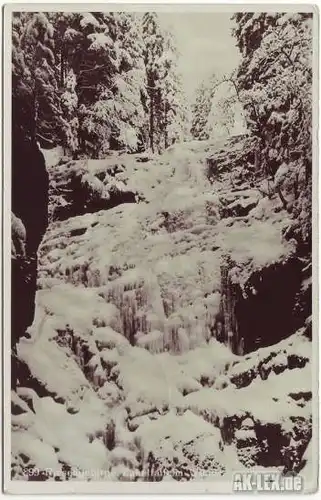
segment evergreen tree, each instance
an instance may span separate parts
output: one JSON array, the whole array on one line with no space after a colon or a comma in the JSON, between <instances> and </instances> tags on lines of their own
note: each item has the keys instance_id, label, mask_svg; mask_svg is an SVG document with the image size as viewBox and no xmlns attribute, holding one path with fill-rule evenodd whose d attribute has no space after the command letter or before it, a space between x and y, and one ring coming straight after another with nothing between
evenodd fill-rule
<instances>
[{"instance_id":1,"label":"evergreen tree","mask_svg":"<svg viewBox=\"0 0 321 500\"><path fill-rule=\"evenodd\" d=\"M126 150L133 151L137 149L139 142L143 142L143 132L145 121L145 113L142 101L142 95L145 89L145 76L143 56L143 42L139 27L138 21L135 15L128 13L117 13L116 22L114 33L115 44L117 56L117 72L114 76L112 84L112 98L103 103L107 108L109 114L112 118L113 124L110 139L110 146L117 149L122 148Z\"/></svg>"},{"instance_id":2,"label":"evergreen tree","mask_svg":"<svg viewBox=\"0 0 321 500\"><path fill-rule=\"evenodd\" d=\"M308 243L311 235L311 184L312 150L311 130L312 124L312 14L252 13L239 13L235 15L236 27L234 34L243 57L237 75L239 90L247 115L247 122L252 132L257 138L257 163L263 175L274 178L283 206L300 220L300 238Z\"/></svg>"},{"instance_id":3,"label":"evergreen tree","mask_svg":"<svg viewBox=\"0 0 321 500\"><path fill-rule=\"evenodd\" d=\"M71 12L54 12L52 13L48 13L48 17L54 28L54 52L57 71L57 79L60 90L64 91L67 77L71 68L70 62L73 54L75 53L76 44L77 40L81 37L81 33L75 29L79 15Z\"/></svg>"},{"instance_id":4,"label":"evergreen tree","mask_svg":"<svg viewBox=\"0 0 321 500\"><path fill-rule=\"evenodd\" d=\"M146 80L148 97L149 119L149 146L153 152L159 150L160 136L160 130L162 127L162 111L161 88L161 59L164 49L164 39L160 28L157 14L152 12L144 13L142 25L144 44L144 61L146 72Z\"/></svg>"},{"instance_id":5,"label":"evergreen tree","mask_svg":"<svg viewBox=\"0 0 321 500\"><path fill-rule=\"evenodd\" d=\"M243 58L237 76L242 95L252 132L256 134L260 141L260 146L262 151L261 162L270 173L274 174L280 164L284 161L288 161L290 152L297 147L299 136L301 145L305 150L306 157L311 157L311 140L309 122L311 122L311 94L312 70L311 66L312 46L310 14L252 14L236 14L237 27L235 33ZM301 119L301 124L296 121Z\"/></svg>"},{"instance_id":6,"label":"evergreen tree","mask_svg":"<svg viewBox=\"0 0 321 500\"><path fill-rule=\"evenodd\" d=\"M162 103L163 107L162 114L162 132L163 140L161 143L165 149L175 142L183 140L186 136L188 125L188 109L187 100L183 90L181 76L178 71L177 65L178 55L173 35L168 32L164 32L164 51L160 61L162 70L160 84L162 96Z\"/></svg>"},{"instance_id":7,"label":"evergreen tree","mask_svg":"<svg viewBox=\"0 0 321 500\"><path fill-rule=\"evenodd\" d=\"M183 139L186 132L187 105L177 67L177 54L173 37L161 29L156 14L147 12L142 18L138 15L122 12L100 13L80 13L55 12L51 13L19 13L13 17L13 93L21 96L20 109L28 108L30 132L41 141L42 146L61 144L66 154L98 157L105 154L110 149L123 149L127 151L135 151L149 147L154 151L160 152L174 142Z\"/></svg>"},{"instance_id":8,"label":"evergreen tree","mask_svg":"<svg viewBox=\"0 0 321 500\"><path fill-rule=\"evenodd\" d=\"M79 147L81 154L89 154L96 157L104 154L110 149L118 149L135 150L141 135L140 130L143 126L145 116L142 105L141 94L144 84L144 77L142 53L142 42L137 26L137 22L134 15L127 13L86 13L84 14L74 14L72 19L59 18L61 32L63 30L64 48L59 48L64 54L64 69L68 71L72 70L75 83L73 91L77 98L77 116L73 117L74 129L78 127ZM68 95L68 90L64 89L64 100ZM64 84L66 81L66 73L64 73Z\"/></svg>"},{"instance_id":9,"label":"evergreen tree","mask_svg":"<svg viewBox=\"0 0 321 500\"><path fill-rule=\"evenodd\" d=\"M144 44L145 44L144 59L146 71L147 101L149 116L149 146L153 152L160 152L177 140L182 140L186 134L187 124L187 102L183 92L181 78L178 72L177 63L178 54L176 49L174 37L167 31L161 29L157 15L151 12L144 14L142 25Z\"/></svg>"},{"instance_id":10,"label":"evergreen tree","mask_svg":"<svg viewBox=\"0 0 321 500\"><path fill-rule=\"evenodd\" d=\"M113 28L110 18L107 26L105 15L101 13L83 13L75 15L70 26L71 32L67 31L68 44L72 46L69 55L69 64L75 75L76 81L75 91L78 99L77 117L79 122L78 135L80 153L97 157L99 153L107 150L111 127L110 121L98 104L103 94L112 87L113 77L117 70L116 52L111 34Z\"/></svg>"},{"instance_id":11,"label":"evergreen tree","mask_svg":"<svg viewBox=\"0 0 321 500\"><path fill-rule=\"evenodd\" d=\"M196 92L196 97L195 102L192 109L192 120L191 133L194 138L201 140L205 140L209 138L208 132L206 130L209 114L211 110L211 92L209 86L203 81L199 87Z\"/></svg>"},{"instance_id":12,"label":"evergreen tree","mask_svg":"<svg viewBox=\"0 0 321 500\"><path fill-rule=\"evenodd\" d=\"M193 117L192 120L191 133L194 138L201 140L205 140L209 138L209 134L207 128L208 121L209 117L212 107L212 100L215 93L216 89L221 82L217 78L215 74L213 74L207 79L209 80L204 80L196 91L196 97L192 112Z\"/></svg>"},{"instance_id":13,"label":"evergreen tree","mask_svg":"<svg viewBox=\"0 0 321 500\"><path fill-rule=\"evenodd\" d=\"M31 13L26 17L24 17L24 23L19 40L20 49L23 53L24 65L24 70L28 87L30 91L30 105L32 108L35 121L35 132L38 139L46 144L54 144L58 142L60 137L61 123L61 119L62 113L60 107L58 88L56 76L53 38L54 29L45 13Z\"/></svg>"},{"instance_id":14,"label":"evergreen tree","mask_svg":"<svg viewBox=\"0 0 321 500\"><path fill-rule=\"evenodd\" d=\"M24 54L20 42L22 34L29 17L29 13L13 13L12 30L12 132L14 137L17 134L24 135L30 140L35 140L36 126L34 108L32 107L33 89L33 83L25 61Z\"/></svg>"},{"instance_id":15,"label":"evergreen tree","mask_svg":"<svg viewBox=\"0 0 321 500\"><path fill-rule=\"evenodd\" d=\"M204 80L196 92L196 98L193 110L191 131L193 138L201 140L205 140L209 138L224 138L236 133L244 132L245 127L242 104L241 104L233 75L229 76L223 76L219 78L214 74L208 80Z\"/></svg>"}]
</instances>

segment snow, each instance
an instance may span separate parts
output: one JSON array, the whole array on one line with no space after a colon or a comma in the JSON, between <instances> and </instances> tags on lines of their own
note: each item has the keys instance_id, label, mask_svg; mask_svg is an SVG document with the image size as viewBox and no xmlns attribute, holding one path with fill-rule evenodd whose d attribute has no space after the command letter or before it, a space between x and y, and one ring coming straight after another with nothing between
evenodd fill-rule
<instances>
[{"instance_id":1,"label":"snow","mask_svg":"<svg viewBox=\"0 0 321 500\"><path fill-rule=\"evenodd\" d=\"M63 151L62 149L59 145L58 147L50 149L41 149L42 154L44 155L47 170L48 169L52 168L50 167L55 167L63 156Z\"/></svg>"},{"instance_id":2,"label":"snow","mask_svg":"<svg viewBox=\"0 0 321 500\"><path fill-rule=\"evenodd\" d=\"M185 353L180 356L177 361L189 374L192 377L199 382L203 379L208 379L209 383L213 383L220 374L224 373L227 366L233 363L233 361L237 359L237 356L233 355L229 349L229 348L213 339L212 338L210 343L196 348Z\"/></svg>"},{"instance_id":3,"label":"snow","mask_svg":"<svg viewBox=\"0 0 321 500\"><path fill-rule=\"evenodd\" d=\"M13 445L13 454L23 453L30 458L30 462L42 470L48 468L57 472L61 470L61 466L58 461L62 461L78 469L102 468L106 467L107 455L106 449L100 441L95 439L90 443L87 437L89 433L94 434L100 429L104 429L106 422L102 412L103 406L101 404L101 415L97 410L97 406L83 405L82 411L72 415L68 413L65 406L56 402L50 397L33 397L34 414L32 413L33 418L26 419L24 414L20 416L19 427L23 427L25 420L28 432L15 431Z\"/></svg>"},{"instance_id":4,"label":"snow","mask_svg":"<svg viewBox=\"0 0 321 500\"><path fill-rule=\"evenodd\" d=\"M45 321L50 320L47 315L54 316L56 320L65 321L64 325L69 324L79 334L87 334L91 332L95 326L99 327L106 326L114 327L119 325L119 313L116 307L111 304L107 304L102 297L99 296L96 290L89 288L84 289L74 287L69 284L60 284L48 290L42 290L37 293L36 302L39 307L39 314L42 307L45 315ZM44 334L38 330L37 334Z\"/></svg>"},{"instance_id":5,"label":"snow","mask_svg":"<svg viewBox=\"0 0 321 500\"><path fill-rule=\"evenodd\" d=\"M98 327L93 331L94 338L97 344L101 347L113 348L119 345L127 345L128 343L127 339L117 332L115 332L112 328L108 327Z\"/></svg>"},{"instance_id":6,"label":"snow","mask_svg":"<svg viewBox=\"0 0 321 500\"><path fill-rule=\"evenodd\" d=\"M97 19L90 13L83 13L85 14L81 14L82 20L81 18L80 24L83 28L87 26L87 25L91 25L97 27L99 27L99 23Z\"/></svg>"},{"instance_id":7,"label":"snow","mask_svg":"<svg viewBox=\"0 0 321 500\"><path fill-rule=\"evenodd\" d=\"M94 33L89 35L88 34L88 39L91 41L90 50L98 50L102 48L108 47L112 47L113 42L111 38L107 35L103 33ZM84 19L82 22L84 23Z\"/></svg>"},{"instance_id":8,"label":"snow","mask_svg":"<svg viewBox=\"0 0 321 500\"><path fill-rule=\"evenodd\" d=\"M113 449L110 455L111 463L116 466L120 464L123 464L128 467L133 468L138 465L134 452L126 448L122 447L117 447Z\"/></svg>"},{"instance_id":9,"label":"snow","mask_svg":"<svg viewBox=\"0 0 321 500\"><path fill-rule=\"evenodd\" d=\"M273 374L266 380L254 380L251 385L240 389L230 387L220 390L208 388L187 395L184 399L183 409L189 409L199 415L208 416L209 421L213 423L217 420L222 424L224 418L230 415L234 415L245 418L249 413L254 420L262 423L272 423L284 425L285 430L290 424L289 417L303 417L307 418L309 414L309 408L302 408L296 405L289 395L291 391L295 388L295 392L308 391L311 378L310 366L306 368L288 371L282 375L282 384L278 383L278 375Z\"/></svg>"},{"instance_id":10,"label":"snow","mask_svg":"<svg viewBox=\"0 0 321 500\"><path fill-rule=\"evenodd\" d=\"M158 443L163 439L168 439L172 446L180 442L188 442L204 434L209 435L215 435L219 442L219 433L212 426L189 411L186 411L182 417L182 418L174 413L176 412L171 412L156 421L151 421L140 427L136 434L137 438L140 442L143 449L147 451L153 451Z\"/></svg>"},{"instance_id":11,"label":"snow","mask_svg":"<svg viewBox=\"0 0 321 500\"><path fill-rule=\"evenodd\" d=\"M103 400L112 406L114 406L120 399L120 393L119 389L116 385L116 384L109 382L105 382L105 384L99 389L97 393L102 400Z\"/></svg>"},{"instance_id":12,"label":"snow","mask_svg":"<svg viewBox=\"0 0 321 500\"><path fill-rule=\"evenodd\" d=\"M42 468L44 469L48 468L57 471L60 469L57 456L54 451L53 447L48 444L30 433L24 432L16 432L15 437L12 448L12 454L17 455L18 453L22 453L30 458L31 463L41 464Z\"/></svg>"},{"instance_id":13,"label":"snow","mask_svg":"<svg viewBox=\"0 0 321 500\"><path fill-rule=\"evenodd\" d=\"M137 347L130 350L125 356L121 356L119 360L117 382L122 387L125 398L125 404L128 408L131 417L137 416L148 412L155 409L161 412L170 406L175 401L180 400L181 394L170 379L166 364L163 361L159 356L157 359L148 352ZM146 373L148 373L148 384L145 383L146 379Z\"/></svg>"},{"instance_id":14,"label":"snow","mask_svg":"<svg viewBox=\"0 0 321 500\"><path fill-rule=\"evenodd\" d=\"M204 293L218 292L220 287L220 260L222 252L229 254L234 261L245 268L244 275L240 280L246 280L251 271L287 258L293 250L292 244L281 241L280 232L287 222L286 216L272 212L272 216L263 221L257 210L250 221L235 221L232 225L229 219L219 220L220 197L214 192L206 177L202 152L191 143L169 149L157 160L153 160L145 164L137 164L134 155L113 155L105 160L90 160L72 168L83 168L93 176L106 171L104 183L108 192L114 184L120 192L125 190L124 181L127 177L125 189L147 193L149 203L121 205L105 212L73 218L63 224L57 223L45 239L46 253L43 260L44 267L51 272L74 284L85 281L91 287L103 286L111 281L114 271L120 276L124 287L134 273L139 277L145 270L149 269L153 287L161 297L171 297L173 309L178 312L182 306L186 309L179 327L184 328L190 338L193 321L192 310L201 306L207 308ZM55 242L67 232L77 228L86 228L85 234L58 252ZM156 314L153 329L163 331L164 320L161 308L153 299L150 312ZM208 325L205 318L202 330L196 343L208 337ZM247 197L247 203L258 198L257 191L249 190L241 195ZM117 165L121 172L112 178L108 172ZM117 308L123 292L117 288ZM226 187L221 194L227 200L230 195ZM213 245L219 249L216 253L212 251ZM186 318L188 303L191 307ZM143 322L146 317L147 311L143 312ZM211 320L215 315L214 305ZM148 329L142 333L151 333ZM235 200L239 193L234 193ZM179 290L180 297L175 296Z\"/></svg>"},{"instance_id":15,"label":"snow","mask_svg":"<svg viewBox=\"0 0 321 500\"><path fill-rule=\"evenodd\" d=\"M137 336L137 344L139 347L143 347L149 350L150 352L155 353L162 352L164 349L164 333L159 331L152 331L152 332L138 336L138 333Z\"/></svg>"},{"instance_id":16,"label":"snow","mask_svg":"<svg viewBox=\"0 0 321 500\"><path fill-rule=\"evenodd\" d=\"M253 221L250 226L241 224L231 227L228 233L222 237L222 246L225 252L231 256L231 259L240 265L251 262L254 269L259 269L271 263L286 259L294 249L291 243L282 242L280 238L280 228L277 224L273 225L269 223L265 224L260 221Z\"/></svg>"}]
</instances>

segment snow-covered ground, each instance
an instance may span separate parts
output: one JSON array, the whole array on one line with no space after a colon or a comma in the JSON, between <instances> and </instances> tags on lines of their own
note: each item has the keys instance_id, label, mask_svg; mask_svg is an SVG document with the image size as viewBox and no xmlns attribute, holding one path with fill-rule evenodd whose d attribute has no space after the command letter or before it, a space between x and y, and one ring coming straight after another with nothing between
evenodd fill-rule
<instances>
[{"instance_id":1,"label":"snow-covered ground","mask_svg":"<svg viewBox=\"0 0 321 500\"><path fill-rule=\"evenodd\" d=\"M237 356L213 337L211 328L219 311L221 295L221 261L227 254L235 263L235 278L242 285L253 271L288 258L294 250L292 242L281 241L281 232L289 220L283 210L277 209L278 200L263 198L259 191L247 185L233 190L230 183L231 172L224 173L212 185L208 179L206 158L212 150L223 145L192 142L170 148L161 156L142 163L136 155L115 155L107 159L74 162L67 172L63 164L56 168L51 160L50 169L58 168L61 184L71 169L102 183L101 195L107 197L112 185L140 194L144 202L123 204L110 209L53 222L46 233L40 252L39 285L35 322L30 329L31 340L21 340L17 353L30 369L32 382L28 388L20 387L13 395L13 470L15 478L25 479L28 468L49 469L71 480L70 468L80 471L102 471L102 477L90 477L96 480L154 480L166 477L175 480L214 479L253 466L284 468L299 463L311 436L311 344L300 330L272 347L265 347L244 356ZM234 215L222 217L222 205L233 212L236 203L251 208L245 218ZM120 172L111 179L109 172L114 165L121 165ZM95 176L105 171L103 182Z\"/></svg>"}]
</instances>

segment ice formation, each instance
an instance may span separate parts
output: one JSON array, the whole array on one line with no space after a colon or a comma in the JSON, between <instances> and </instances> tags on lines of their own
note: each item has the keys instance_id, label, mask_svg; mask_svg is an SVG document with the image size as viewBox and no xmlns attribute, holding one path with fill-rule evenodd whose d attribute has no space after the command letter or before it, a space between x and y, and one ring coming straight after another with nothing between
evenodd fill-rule
<instances>
[{"instance_id":1,"label":"ice formation","mask_svg":"<svg viewBox=\"0 0 321 500\"><path fill-rule=\"evenodd\" d=\"M107 480L198 480L224 476L251 466L301 470L311 436L311 344L303 328L269 345L263 342L250 352L241 352L241 339L236 337L236 349L231 349L229 332L224 332L222 317L232 328L238 328L233 287L247 300L256 293L253 275L260 281L266 269L276 265L276 273L264 279L276 279L293 252L293 245L280 237L288 221L284 210L275 210L275 199L267 200L247 184L232 192L221 144L191 142L170 148L161 156L141 163L138 155L116 154L111 158L50 167L62 185L72 171L81 173L85 187L106 200L113 189L141 194L143 201L124 204L52 222L41 246L35 321L30 329L31 339L20 341L18 352L26 371L26 385L13 394L13 478L24 478L32 466L43 470L48 467L66 479L70 468L105 471ZM209 182L207 168L214 149L221 161L216 180ZM228 145L238 153L238 142ZM222 278L227 257L226 280Z\"/></svg>"}]
</instances>

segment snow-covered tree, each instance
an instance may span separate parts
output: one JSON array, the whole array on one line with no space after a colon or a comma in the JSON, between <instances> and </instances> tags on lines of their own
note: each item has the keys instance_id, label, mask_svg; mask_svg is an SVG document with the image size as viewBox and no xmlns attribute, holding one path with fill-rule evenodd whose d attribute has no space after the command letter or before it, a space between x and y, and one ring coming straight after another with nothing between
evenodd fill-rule
<instances>
[{"instance_id":1,"label":"snow-covered tree","mask_svg":"<svg viewBox=\"0 0 321 500\"><path fill-rule=\"evenodd\" d=\"M161 28L157 14L152 12L144 13L142 25L144 43L145 45L144 58L146 73L147 93L148 97L147 101L149 116L149 146L151 150L160 152L174 142L178 140L182 140L186 133L187 113L187 102L183 92L181 78L178 71L177 64L178 55L174 38L172 34Z\"/></svg>"},{"instance_id":2,"label":"snow-covered tree","mask_svg":"<svg viewBox=\"0 0 321 500\"><path fill-rule=\"evenodd\" d=\"M53 36L54 32L53 26L45 13L31 13L26 17L24 17L24 23L19 40L20 48L23 54L25 75L30 88L31 100L35 121L37 139L46 143L53 144L58 142L60 136L62 111L61 113L57 81L56 77Z\"/></svg>"},{"instance_id":3,"label":"snow-covered tree","mask_svg":"<svg viewBox=\"0 0 321 500\"><path fill-rule=\"evenodd\" d=\"M56 61L58 86L63 90L65 89L66 79L68 77L71 66L70 61L75 52L77 44L76 42L80 39L81 35L80 30L77 31L79 14L70 12L52 12L47 14L50 21L54 28L54 32L53 36L54 40L54 53Z\"/></svg>"},{"instance_id":4,"label":"snow-covered tree","mask_svg":"<svg viewBox=\"0 0 321 500\"><path fill-rule=\"evenodd\" d=\"M203 80L196 92L195 102L192 109L192 119L191 134L195 139L204 140L208 139L208 133L206 132L206 128L209 114L211 109L211 95L210 90Z\"/></svg>"},{"instance_id":5,"label":"snow-covered tree","mask_svg":"<svg viewBox=\"0 0 321 500\"><path fill-rule=\"evenodd\" d=\"M211 107L204 130L205 134L209 137L216 138L225 138L245 132L246 128L244 117L244 111L239 99L232 76L225 76L219 83L215 83L212 92Z\"/></svg>"},{"instance_id":6,"label":"snow-covered tree","mask_svg":"<svg viewBox=\"0 0 321 500\"><path fill-rule=\"evenodd\" d=\"M311 20L309 14L267 14L263 13L257 14L246 13L235 15L238 27L234 32L243 55L243 60L240 66L237 77L243 100L251 129L260 138L262 154L261 160L265 167L273 174L284 160L288 161L291 150L296 149L299 141L305 149L311 149L311 139L309 127L311 120L311 94L312 70L311 65L312 47ZM308 157L311 152L306 151Z\"/></svg>"},{"instance_id":7,"label":"snow-covered tree","mask_svg":"<svg viewBox=\"0 0 321 500\"><path fill-rule=\"evenodd\" d=\"M111 136L111 146L118 148L123 148L129 151L133 151L137 149L139 144L143 142L143 131L146 118L142 100L142 96L145 91L145 72L143 56L143 42L138 19L134 14L128 13L118 13L116 19L115 42L117 52L118 66L118 70L113 80L112 90L113 96L109 103L110 111L113 116L113 128Z\"/></svg>"},{"instance_id":8,"label":"snow-covered tree","mask_svg":"<svg viewBox=\"0 0 321 500\"><path fill-rule=\"evenodd\" d=\"M81 153L97 156L101 150L105 149L110 133L110 129L99 106L95 106L105 88L110 88L112 84L112 78L116 71L116 54L113 41L109 33L109 29L102 13L81 13L73 16L72 21L65 32L65 47L68 47L68 64L74 73L76 81L75 90L78 102L77 115L79 124L78 133L79 148Z\"/></svg>"},{"instance_id":9,"label":"snow-covered tree","mask_svg":"<svg viewBox=\"0 0 321 500\"><path fill-rule=\"evenodd\" d=\"M74 156L78 150L79 145L78 140L78 134L79 122L77 114L78 98L76 91L76 77L72 69L68 71L67 76L64 76L64 85L65 89L62 93L60 98L61 102L61 107L63 114L62 120L63 136L62 144L65 150L65 153L69 152Z\"/></svg>"},{"instance_id":10,"label":"snow-covered tree","mask_svg":"<svg viewBox=\"0 0 321 500\"><path fill-rule=\"evenodd\" d=\"M178 141L183 141L187 134L188 128L188 107L186 95L184 94L182 80L178 70L178 55L174 38L170 32L164 32L164 51L160 60L161 68L161 79L160 84L162 96L162 105L163 107L161 115L162 119L161 123L163 140L161 142L165 149L170 145Z\"/></svg>"},{"instance_id":11,"label":"snow-covered tree","mask_svg":"<svg viewBox=\"0 0 321 500\"><path fill-rule=\"evenodd\" d=\"M146 78L148 98L149 122L149 146L153 152L158 148L160 137L159 138L162 113L161 90L160 86L161 78L161 68L162 66L160 61L164 51L164 38L160 28L157 14L153 12L146 12L143 17L142 25L144 45L144 61L146 72Z\"/></svg>"},{"instance_id":12,"label":"snow-covered tree","mask_svg":"<svg viewBox=\"0 0 321 500\"><path fill-rule=\"evenodd\" d=\"M214 74L209 79L202 82L196 92L196 97L193 109L191 132L193 137L200 140L208 139L210 137L218 138L227 137L243 129L242 108L231 76L225 76L219 77Z\"/></svg>"},{"instance_id":13,"label":"snow-covered tree","mask_svg":"<svg viewBox=\"0 0 321 500\"><path fill-rule=\"evenodd\" d=\"M13 13L12 28L12 127L13 135L20 132L30 139L35 139L35 131L36 127L35 120L35 114L33 105L33 83L25 61L24 54L20 43L21 37L29 18L29 13Z\"/></svg>"},{"instance_id":14,"label":"snow-covered tree","mask_svg":"<svg viewBox=\"0 0 321 500\"><path fill-rule=\"evenodd\" d=\"M141 138L140 130L143 126L145 117L142 105L141 93L144 86L145 74L143 69L142 46L142 40L139 32L136 18L132 13L89 13L75 14L64 33L65 45L64 51L75 76L76 83L75 87L78 103L77 114L79 125L78 133L79 137L79 146L81 153L96 156L104 154L110 149L118 149L135 150Z\"/></svg>"},{"instance_id":15,"label":"snow-covered tree","mask_svg":"<svg viewBox=\"0 0 321 500\"><path fill-rule=\"evenodd\" d=\"M111 149L122 149L128 151L135 151L147 148L160 152L174 142L183 139L186 133L187 104L177 66L178 55L173 37L161 28L156 13L147 13L143 16L126 12L92 13L53 12L49 13L20 13L14 17L13 32L13 80L13 92L28 95L23 104L30 107L29 117L33 116L35 133L45 146L61 143L66 154L99 157Z\"/></svg>"},{"instance_id":16,"label":"snow-covered tree","mask_svg":"<svg viewBox=\"0 0 321 500\"><path fill-rule=\"evenodd\" d=\"M288 173L279 177L291 185L283 188L278 179L278 189L284 206L301 220L302 238L307 241L310 237L311 206L312 128L312 15L307 13L238 13L234 16L236 23L235 36L243 58L238 71L237 80L241 98L247 114L247 122L252 132L257 138L257 166L265 176L274 177L280 168ZM287 191L288 197L284 196L283 189Z\"/></svg>"}]
</instances>

